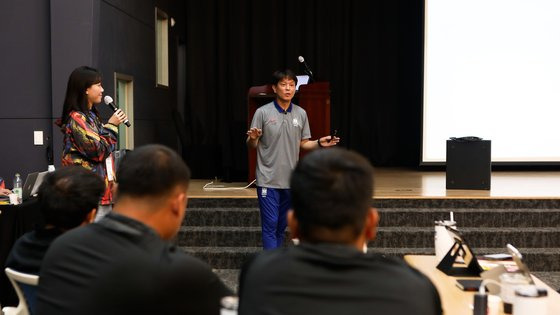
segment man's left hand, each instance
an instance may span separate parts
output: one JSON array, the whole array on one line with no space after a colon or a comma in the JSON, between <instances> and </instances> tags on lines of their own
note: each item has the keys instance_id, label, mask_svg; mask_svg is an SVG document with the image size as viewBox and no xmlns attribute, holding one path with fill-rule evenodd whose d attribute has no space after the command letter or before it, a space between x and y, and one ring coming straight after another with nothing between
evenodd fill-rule
<instances>
[{"instance_id":1,"label":"man's left hand","mask_svg":"<svg viewBox=\"0 0 560 315\"><path fill-rule=\"evenodd\" d=\"M321 148L322 147L328 147L335 146L340 140L340 138L335 136L326 136L319 139Z\"/></svg>"}]
</instances>

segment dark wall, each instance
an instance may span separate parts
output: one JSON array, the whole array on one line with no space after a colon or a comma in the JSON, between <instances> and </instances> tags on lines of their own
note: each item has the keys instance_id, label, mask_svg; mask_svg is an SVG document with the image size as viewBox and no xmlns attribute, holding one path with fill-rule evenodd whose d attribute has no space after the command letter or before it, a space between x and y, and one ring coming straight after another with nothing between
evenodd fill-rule
<instances>
[{"instance_id":1,"label":"dark wall","mask_svg":"<svg viewBox=\"0 0 560 315\"><path fill-rule=\"evenodd\" d=\"M51 1L50 7L51 53L52 107L53 142L54 166L60 166L62 147L62 134L53 122L61 116L68 78L70 74L76 67L84 65L97 67L99 40L98 30L99 8L99 0L91 0L75 1L70 0Z\"/></svg>"},{"instance_id":2,"label":"dark wall","mask_svg":"<svg viewBox=\"0 0 560 315\"><path fill-rule=\"evenodd\" d=\"M101 2L99 25L100 31L99 67L104 77L103 82L105 94L114 96L114 72L125 74L132 76L134 84L134 116L135 146L150 143L162 143L177 150L178 144L177 133L172 118L172 113L176 106L176 82L174 78L176 65L174 56L176 49L173 39L176 28L170 28L169 66L170 70L170 84L168 88L155 87L155 27L154 23L156 6L163 10L176 20L181 21L181 14L174 14L173 9L167 1L139 1L105 0ZM99 107L103 117L108 118L112 114L104 104Z\"/></svg>"},{"instance_id":3,"label":"dark wall","mask_svg":"<svg viewBox=\"0 0 560 315\"><path fill-rule=\"evenodd\" d=\"M45 138L52 133L51 115L50 48L50 30L49 1L22 0L20 1L0 1L0 60L1 64L0 79L0 135L2 139L0 151L0 177L4 178L8 187L12 188L12 180L16 172L22 173L23 179L30 171L47 170L46 145L40 146L33 145L33 130L43 131Z\"/></svg>"},{"instance_id":4,"label":"dark wall","mask_svg":"<svg viewBox=\"0 0 560 315\"><path fill-rule=\"evenodd\" d=\"M0 159L0 177L5 178L9 188L16 171L24 174L47 169L47 142L42 146L33 146L33 130L43 130L45 138L51 138L55 166L59 166L62 147L62 134L53 123L61 115L68 77L72 70L81 65L88 65L101 69L105 94L114 96L114 72L134 76L135 146L150 143L161 143L177 149L178 138L173 116L177 111L176 99L177 91L176 51L179 36L184 33L184 5L182 1L155 0L151 1L116 0L60 0L54 1L10 0L0 2L0 23L2 48L0 52L2 67L0 74L0 90L2 97L0 108L0 133L3 137ZM156 6L167 12L183 29L170 28L170 88L155 88L155 42L154 23ZM106 119L112 114L102 103L99 107L102 117Z\"/></svg>"}]
</instances>

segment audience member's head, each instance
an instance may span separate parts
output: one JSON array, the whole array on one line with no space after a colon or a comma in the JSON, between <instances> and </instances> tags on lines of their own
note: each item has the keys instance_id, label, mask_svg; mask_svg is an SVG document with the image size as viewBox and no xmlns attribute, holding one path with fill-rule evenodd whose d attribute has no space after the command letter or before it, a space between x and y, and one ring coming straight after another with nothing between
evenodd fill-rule
<instances>
[{"instance_id":1,"label":"audience member's head","mask_svg":"<svg viewBox=\"0 0 560 315\"><path fill-rule=\"evenodd\" d=\"M375 231L378 221L378 214L371 206L373 191L373 169L369 162L359 154L344 149L334 148L315 151L307 155L298 163L291 177L291 189L293 210L288 215L288 220L293 237L297 237L304 241L311 242L324 242L354 244L360 249L364 242L375 238Z\"/></svg>"},{"instance_id":2,"label":"audience member's head","mask_svg":"<svg viewBox=\"0 0 560 315\"><path fill-rule=\"evenodd\" d=\"M66 166L46 175L38 191L38 198L45 221L47 226L53 226L65 230L73 228L85 223L92 222L101 197L104 191L105 185L102 179L91 171L79 166Z\"/></svg>"},{"instance_id":3,"label":"audience member's head","mask_svg":"<svg viewBox=\"0 0 560 315\"><path fill-rule=\"evenodd\" d=\"M176 234L184 217L187 201L187 191L190 179L190 170L179 155L171 149L162 145L151 144L140 147L126 154L119 166L117 173L117 185L116 198L114 210L118 213L134 218L152 227L165 239L170 239Z\"/></svg>"}]
</instances>

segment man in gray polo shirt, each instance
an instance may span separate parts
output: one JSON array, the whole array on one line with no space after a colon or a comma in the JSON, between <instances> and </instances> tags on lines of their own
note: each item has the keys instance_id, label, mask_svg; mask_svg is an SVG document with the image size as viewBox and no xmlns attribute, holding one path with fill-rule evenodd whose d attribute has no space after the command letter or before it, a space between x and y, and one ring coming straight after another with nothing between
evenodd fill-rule
<instances>
[{"instance_id":1,"label":"man in gray polo shirt","mask_svg":"<svg viewBox=\"0 0 560 315\"><path fill-rule=\"evenodd\" d=\"M257 191L261 218L263 249L273 249L281 246L284 238L284 232L287 224L286 214L291 205L291 201L289 188L290 174L297 164L300 148L311 150L321 147L335 146L341 140L337 137L326 136L312 142L308 120L305 110L291 102L296 91L297 77L291 70L274 72L272 86L276 99L272 102L258 108L254 115L250 128L247 132L247 146L257 149L257 162L256 169Z\"/></svg>"}]
</instances>

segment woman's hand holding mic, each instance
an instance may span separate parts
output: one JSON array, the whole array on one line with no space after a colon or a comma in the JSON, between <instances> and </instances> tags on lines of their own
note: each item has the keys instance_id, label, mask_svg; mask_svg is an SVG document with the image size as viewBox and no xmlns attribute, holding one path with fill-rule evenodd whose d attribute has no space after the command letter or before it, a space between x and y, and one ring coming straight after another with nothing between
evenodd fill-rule
<instances>
[{"instance_id":1,"label":"woman's hand holding mic","mask_svg":"<svg viewBox=\"0 0 560 315\"><path fill-rule=\"evenodd\" d=\"M116 126L128 120L127 116L121 109L117 109L117 110L109 119L108 123L112 124Z\"/></svg>"}]
</instances>

